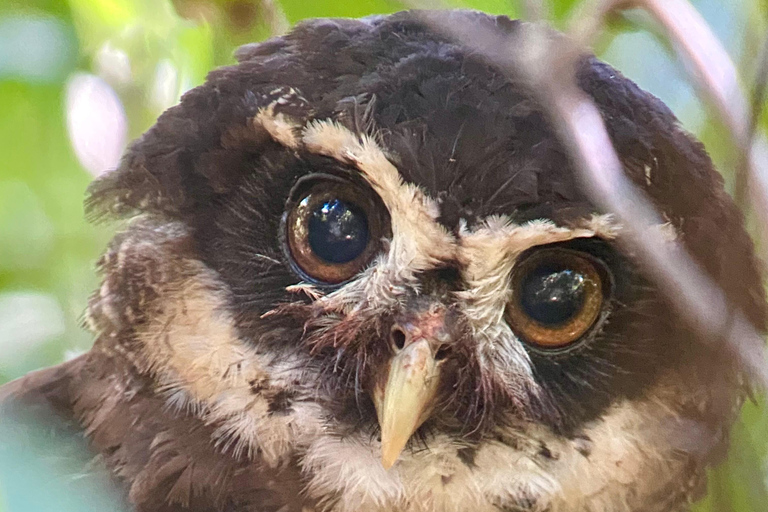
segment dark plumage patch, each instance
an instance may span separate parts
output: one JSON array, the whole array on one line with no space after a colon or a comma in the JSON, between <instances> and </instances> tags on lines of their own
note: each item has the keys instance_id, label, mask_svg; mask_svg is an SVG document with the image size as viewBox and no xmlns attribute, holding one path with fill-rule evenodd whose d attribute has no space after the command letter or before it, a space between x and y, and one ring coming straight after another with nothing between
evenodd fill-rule
<instances>
[{"instance_id":1,"label":"dark plumage patch","mask_svg":"<svg viewBox=\"0 0 768 512\"><path fill-rule=\"evenodd\" d=\"M494 436L494 440L504 445L517 450L521 449L521 443L519 437L502 432L496 432Z\"/></svg>"},{"instance_id":2,"label":"dark plumage patch","mask_svg":"<svg viewBox=\"0 0 768 512\"><path fill-rule=\"evenodd\" d=\"M592 441L588 436L581 434L575 436L572 440L573 444L579 453L586 458L590 457L593 448Z\"/></svg>"},{"instance_id":3,"label":"dark plumage patch","mask_svg":"<svg viewBox=\"0 0 768 512\"><path fill-rule=\"evenodd\" d=\"M461 462L469 468L472 469L476 467L475 463L475 459L477 454L477 449L474 447L465 446L457 450L457 456Z\"/></svg>"},{"instance_id":4,"label":"dark plumage patch","mask_svg":"<svg viewBox=\"0 0 768 512\"><path fill-rule=\"evenodd\" d=\"M250 389L252 394L261 395L265 390L269 389L269 377L255 379L249 382Z\"/></svg>"},{"instance_id":5,"label":"dark plumage patch","mask_svg":"<svg viewBox=\"0 0 768 512\"><path fill-rule=\"evenodd\" d=\"M559 460L559 456L556 452L551 451L547 444L542 441L540 443L538 452L539 456L545 459L550 460Z\"/></svg>"},{"instance_id":6,"label":"dark plumage patch","mask_svg":"<svg viewBox=\"0 0 768 512\"><path fill-rule=\"evenodd\" d=\"M296 391L281 389L265 397L267 398L268 404L268 412L271 414L283 415L288 414L292 411L292 406L296 395Z\"/></svg>"}]
</instances>

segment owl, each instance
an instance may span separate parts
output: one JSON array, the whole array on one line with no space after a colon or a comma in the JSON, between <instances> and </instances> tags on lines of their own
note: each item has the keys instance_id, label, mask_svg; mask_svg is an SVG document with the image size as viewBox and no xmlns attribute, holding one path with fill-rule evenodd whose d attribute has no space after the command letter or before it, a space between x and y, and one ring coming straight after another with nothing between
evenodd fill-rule
<instances>
[{"instance_id":1,"label":"owl","mask_svg":"<svg viewBox=\"0 0 768 512\"><path fill-rule=\"evenodd\" d=\"M85 321L96 340L88 354L7 385L1 392L4 413L51 423L52 433L84 436L94 462L104 468L131 509L140 512L673 512L685 509L706 490L706 469L725 453L729 429L749 388L737 363L721 343L707 343L683 321L625 244L622 224L592 201L535 90L434 29L413 12L363 18L304 21L287 35L239 49L237 65L215 70L129 148L117 169L98 178L90 187L87 207L93 217L124 220L98 265L104 281L90 299ZM765 331L766 305L751 241L704 148L684 130L667 107L607 65L586 54L578 61L577 84L597 105L628 179L647 194L665 221L655 228L668 240L679 242L755 326ZM475 12L456 11L434 14L439 23L502 31L514 41L524 36L525 23Z\"/></svg>"}]
</instances>

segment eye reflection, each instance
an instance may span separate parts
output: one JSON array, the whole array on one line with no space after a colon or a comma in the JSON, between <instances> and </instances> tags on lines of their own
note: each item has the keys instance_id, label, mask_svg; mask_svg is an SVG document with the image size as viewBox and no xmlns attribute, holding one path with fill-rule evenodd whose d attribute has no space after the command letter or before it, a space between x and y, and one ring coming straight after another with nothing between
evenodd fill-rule
<instances>
[{"instance_id":1,"label":"eye reflection","mask_svg":"<svg viewBox=\"0 0 768 512\"><path fill-rule=\"evenodd\" d=\"M526 313L534 320L546 325L558 325L568 321L582 309L585 298L585 278L583 274L571 269L563 269L559 270L548 265L543 265L526 276L521 283L521 305Z\"/></svg>"},{"instance_id":2,"label":"eye reflection","mask_svg":"<svg viewBox=\"0 0 768 512\"><path fill-rule=\"evenodd\" d=\"M363 252L368 243L368 224L364 212L352 204L336 199L330 199L320 204L311 212L308 224L308 242L313 251L320 259L332 263L346 263L353 260Z\"/></svg>"}]
</instances>

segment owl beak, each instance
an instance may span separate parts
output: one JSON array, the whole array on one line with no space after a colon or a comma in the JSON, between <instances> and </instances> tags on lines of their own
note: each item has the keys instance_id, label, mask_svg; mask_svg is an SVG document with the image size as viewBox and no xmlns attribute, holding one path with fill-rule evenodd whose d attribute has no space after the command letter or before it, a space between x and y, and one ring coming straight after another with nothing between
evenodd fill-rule
<instances>
[{"instance_id":1,"label":"owl beak","mask_svg":"<svg viewBox=\"0 0 768 512\"><path fill-rule=\"evenodd\" d=\"M382 464L388 470L396 461L412 435L430 415L439 384L440 366L433 353L433 347L429 340L423 338L406 346L391 359L389 371L384 386L375 388L373 396L381 430Z\"/></svg>"}]
</instances>

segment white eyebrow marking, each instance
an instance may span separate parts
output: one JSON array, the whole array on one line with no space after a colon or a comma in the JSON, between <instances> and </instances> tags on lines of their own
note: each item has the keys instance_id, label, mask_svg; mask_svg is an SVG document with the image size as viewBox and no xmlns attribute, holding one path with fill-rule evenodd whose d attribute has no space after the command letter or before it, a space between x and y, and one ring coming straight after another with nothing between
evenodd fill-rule
<instances>
[{"instance_id":1,"label":"white eyebrow marking","mask_svg":"<svg viewBox=\"0 0 768 512\"><path fill-rule=\"evenodd\" d=\"M331 157L341 162L353 165L359 169L366 180L381 198L389 210L392 218L392 229L400 234L410 234L395 242L408 246L403 248L409 257L415 258L410 264L422 269L441 260L451 259L454 255L454 239L443 226L436 221L440 214L436 201L426 195L422 189L416 185L404 182L398 170L387 157L385 152L371 137L364 135L357 135L341 125L332 121L312 121L306 128L303 135L303 142L309 151Z\"/></svg>"},{"instance_id":2,"label":"white eyebrow marking","mask_svg":"<svg viewBox=\"0 0 768 512\"><path fill-rule=\"evenodd\" d=\"M264 128L275 141L290 149L298 149L301 141L298 135L301 129L301 125L291 118L282 113L275 113L274 109L278 102L277 100L264 108L260 109L251 122L255 125L259 125Z\"/></svg>"},{"instance_id":3,"label":"white eyebrow marking","mask_svg":"<svg viewBox=\"0 0 768 512\"><path fill-rule=\"evenodd\" d=\"M397 295L393 289L406 283L415 283L415 274L455 259L457 248L456 239L437 220L440 214L438 204L418 186L404 182L398 170L388 159L384 150L369 136L355 134L343 126L330 120L312 121L305 129L302 138L304 146L308 151L333 158L342 163L356 167L380 198L389 211L393 237L388 251L380 257L374 265L358 279L327 297L331 301L337 299L343 303L342 309L348 311L354 305L389 302Z\"/></svg>"}]
</instances>

